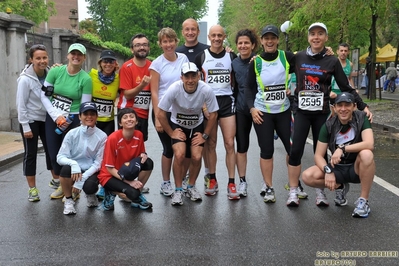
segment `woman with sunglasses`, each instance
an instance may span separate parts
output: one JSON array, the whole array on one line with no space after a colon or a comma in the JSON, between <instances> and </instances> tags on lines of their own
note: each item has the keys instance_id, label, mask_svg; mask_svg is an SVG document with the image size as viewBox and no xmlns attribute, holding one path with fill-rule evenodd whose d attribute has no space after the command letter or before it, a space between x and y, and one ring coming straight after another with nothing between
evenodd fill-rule
<instances>
[{"instance_id":1,"label":"woman with sunglasses","mask_svg":"<svg viewBox=\"0 0 399 266\"><path fill-rule=\"evenodd\" d=\"M20 124L20 131L23 139L24 149L23 172L27 180L29 188L29 193L28 200L32 202L39 201L40 199L36 185L36 170L37 162L38 142L39 136L42 142L45 152L47 169L51 171L54 177L52 169L47 147L45 129L46 110L41 101L41 90L49 69L48 65L49 61L48 54L44 45L36 44L29 49L29 63L22 72L17 80L18 84L16 102L18 113L18 120Z\"/></svg>"},{"instance_id":2,"label":"woman with sunglasses","mask_svg":"<svg viewBox=\"0 0 399 266\"><path fill-rule=\"evenodd\" d=\"M92 69L89 73L93 83L92 97L92 101L96 104L98 112L97 127L102 130L108 135L115 131L114 118L114 102L117 96L119 85L119 74L115 72L120 68L116 60L116 56L114 52L110 50L104 50L101 54L98 63L98 69Z\"/></svg>"},{"instance_id":3,"label":"woman with sunglasses","mask_svg":"<svg viewBox=\"0 0 399 266\"><path fill-rule=\"evenodd\" d=\"M64 194L59 182L59 176L61 168L56 160L57 154L67 131L72 128L79 126L80 122L78 118L80 104L84 102L90 102L92 97L92 80L88 74L82 68L86 58L86 47L79 43L74 43L69 47L67 56L68 64L52 68L49 72L44 83L44 88L41 97L42 102L46 109L47 113L45 125L46 129L46 137L52 166L55 176L49 186L58 189L49 196L53 199L63 198ZM58 127L62 131L55 132ZM75 200L79 194L74 195ZM70 118L69 122L66 118Z\"/></svg>"}]
</instances>

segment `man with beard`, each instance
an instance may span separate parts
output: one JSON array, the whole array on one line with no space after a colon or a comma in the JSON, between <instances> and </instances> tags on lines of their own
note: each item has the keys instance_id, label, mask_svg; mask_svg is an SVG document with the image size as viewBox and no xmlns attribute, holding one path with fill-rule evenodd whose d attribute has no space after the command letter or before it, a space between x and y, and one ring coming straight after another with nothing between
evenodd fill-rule
<instances>
[{"instance_id":1,"label":"man with beard","mask_svg":"<svg viewBox=\"0 0 399 266\"><path fill-rule=\"evenodd\" d=\"M123 64L119 72L120 78L120 83L119 90L120 94L118 104L118 110L125 108L132 108L136 111L138 118L138 123L136 128L142 132L144 137L145 142L148 138L148 124L149 108L151 100L151 95L150 82L151 78L149 70L151 63L147 58L150 50L149 41L146 35L140 33L132 36L130 43L130 47L134 57Z\"/></svg>"}]
</instances>

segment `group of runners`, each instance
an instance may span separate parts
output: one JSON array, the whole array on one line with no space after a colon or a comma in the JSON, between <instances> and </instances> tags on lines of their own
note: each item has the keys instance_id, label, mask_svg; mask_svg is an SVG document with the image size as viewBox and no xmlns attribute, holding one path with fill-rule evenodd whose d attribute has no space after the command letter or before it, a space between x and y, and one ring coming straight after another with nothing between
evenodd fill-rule
<instances>
[{"instance_id":1,"label":"group of runners","mask_svg":"<svg viewBox=\"0 0 399 266\"><path fill-rule=\"evenodd\" d=\"M153 207L142 194L147 190L144 186L153 168L153 163L145 153L144 142L148 137L148 118L151 99L153 108L152 120L163 147L161 162L162 181L159 191L166 196L171 196L171 204L175 206L183 205L183 197L187 196L191 201L201 201L202 197L196 185L203 157L205 168L205 195L214 196L219 189L216 167L217 129L221 128L225 150L225 160L227 171L227 197L233 201L248 195L246 172L250 133L253 123L260 150L260 168L264 183L260 190L265 203L274 203L276 198L272 175L275 132L285 147L288 178L288 192L287 206L299 206L299 198L308 198L299 180L301 173L301 162L308 133L312 129L316 168L304 172L303 181L310 186L316 187L316 205L321 206L329 205L323 188L336 190L335 205L346 205L346 195L350 182L362 183L362 192L353 214L357 217L367 217L370 210L368 206L368 193L370 176L358 169L366 165L369 173L373 173L375 168L372 156L372 132L370 126L372 114L350 83L350 74L343 72L352 65L344 56L338 58L329 54L325 44L328 39L328 29L323 23L318 22L309 26L307 35L309 46L305 51L294 53L278 49L279 31L275 25L264 26L259 37L252 29L239 30L235 38L238 56L229 48L224 48L225 30L219 25L212 26L207 34L211 46L198 42L199 26L193 18L183 21L182 34L186 42L180 46L176 32L170 28L162 28L158 34L158 44L164 52L151 63L147 58L150 48L148 38L143 34L134 35L130 43L134 57L123 64L119 72L119 80L118 123L122 128L109 136L105 146L104 158L98 178L105 191L101 209L112 210L116 191L134 207L145 209ZM84 104L93 104L98 111L91 116L102 117L107 106L101 97L91 99L83 93L80 100L82 104L80 112L75 112L80 117L85 114ZM48 78L53 70L50 70L43 87L54 85L54 91L50 98L54 103L55 95L67 96L58 92L56 84ZM335 118L342 127L325 124L331 114L330 108L338 113ZM120 157L120 149L131 145L133 139L139 148ZM50 105L43 109L48 112L53 123L59 119L60 113L52 111ZM67 184L78 194L82 188L76 185L80 179L72 176L73 181ZM74 196L63 189L60 193L72 204ZM295 89L290 89L292 72L296 77ZM93 194L85 191L92 203L87 205L96 206ZM326 156L327 146L319 143L326 143L333 154L330 159ZM339 178L333 184L330 178L335 172ZM239 179L237 188L235 180L236 166ZM344 167L336 167L345 156ZM255 55L260 45L263 51L260 55ZM352 123L352 118L360 119L361 123ZM76 213L75 209L69 213L64 206L64 214ZM61 175L55 171L53 182ZM44 104L45 91L39 97ZM174 189L170 177L173 169ZM342 47L349 49L345 44L339 46L338 55ZM107 77L99 76L102 81L109 81ZM338 157L335 153L338 149L343 151ZM113 73L117 67L116 60L107 60L116 64ZM340 131L327 134L332 129ZM321 130L325 134L318 139ZM76 170L67 172L76 175ZM88 169L80 169L84 174ZM344 143L341 134L346 136ZM63 160L57 160L61 165Z\"/></svg>"}]
</instances>

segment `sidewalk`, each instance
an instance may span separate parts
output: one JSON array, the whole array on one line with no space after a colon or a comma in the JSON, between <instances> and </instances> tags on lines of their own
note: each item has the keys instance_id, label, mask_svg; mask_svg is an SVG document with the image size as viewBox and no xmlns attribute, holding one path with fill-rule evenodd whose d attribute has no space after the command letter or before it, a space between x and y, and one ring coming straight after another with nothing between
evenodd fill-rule
<instances>
[{"instance_id":1,"label":"sidewalk","mask_svg":"<svg viewBox=\"0 0 399 266\"><path fill-rule=\"evenodd\" d=\"M18 132L8 132L0 131L0 167L2 167L10 163L23 157L24 148L23 146L22 137L20 133Z\"/></svg>"}]
</instances>

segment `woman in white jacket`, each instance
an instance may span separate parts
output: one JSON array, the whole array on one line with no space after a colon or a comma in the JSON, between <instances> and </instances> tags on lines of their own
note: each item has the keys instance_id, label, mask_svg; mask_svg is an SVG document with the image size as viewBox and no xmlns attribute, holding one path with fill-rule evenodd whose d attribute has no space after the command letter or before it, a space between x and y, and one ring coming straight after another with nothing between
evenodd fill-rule
<instances>
[{"instance_id":1,"label":"woman in white jacket","mask_svg":"<svg viewBox=\"0 0 399 266\"><path fill-rule=\"evenodd\" d=\"M45 46L40 44L35 44L29 50L30 64L27 65L18 78L18 87L16 101L18 116L18 120L20 124L20 131L22 136L24 148L23 172L26 177L29 187L29 195L28 200L32 202L39 201L40 199L36 185L36 172L38 145L38 139L40 138L45 150L47 167L53 173L47 150L45 131L45 126L46 110L43 105L40 98L43 84L49 70L48 65L49 60Z\"/></svg>"}]
</instances>

